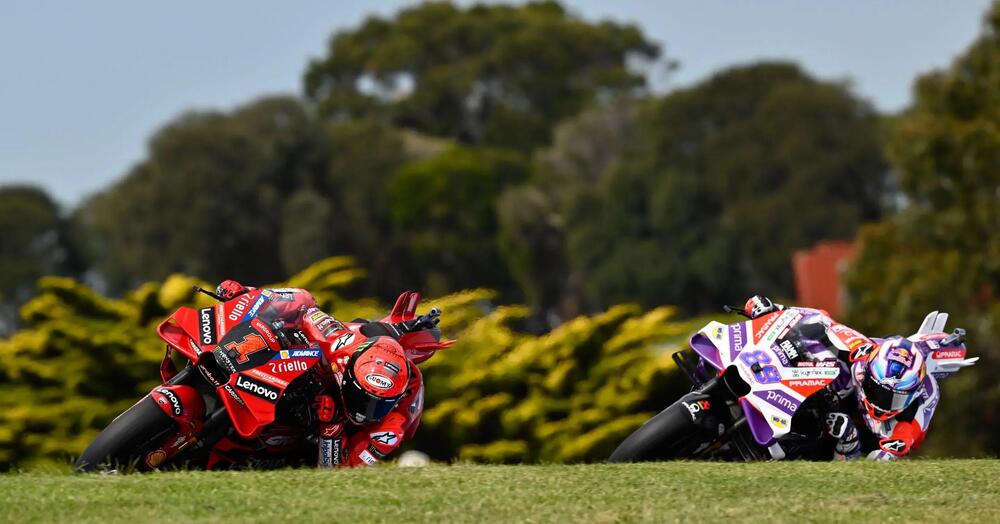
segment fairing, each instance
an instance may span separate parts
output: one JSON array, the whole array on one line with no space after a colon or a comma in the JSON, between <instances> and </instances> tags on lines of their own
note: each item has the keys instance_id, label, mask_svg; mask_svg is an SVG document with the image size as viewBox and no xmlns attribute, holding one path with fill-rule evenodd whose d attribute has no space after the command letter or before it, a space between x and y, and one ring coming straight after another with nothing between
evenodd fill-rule
<instances>
[{"instance_id":1,"label":"fairing","mask_svg":"<svg viewBox=\"0 0 1000 524\"><path fill-rule=\"evenodd\" d=\"M217 387L218 396L226 408L238 434L245 438L255 438L263 428L274 421L276 405L292 381L315 367L328 366L337 351L349 351L367 339L359 330L360 324L342 324L321 313L302 319L301 327L313 343L312 347L283 350L269 325L277 317L278 308L274 301L282 301L282 290L255 289L223 303L200 309L180 307L157 327L157 334L172 348L196 364L207 358L213 358L229 376L227 381ZM440 341L425 330L403 335L400 340L407 357L415 363L424 361L437 351L452 346L454 340ZM383 321L398 322L413 320L421 296L414 292L404 292L398 299L391 313ZM164 382L170 375L164 370Z\"/></svg>"},{"instance_id":2,"label":"fairing","mask_svg":"<svg viewBox=\"0 0 1000 524\"><path fill-rule=\"evenodd\" d=\"M805 318L804 312L793 309L761 316L755 319L726 325L712 321L690 339L690 347L708 363L720 371L733 368L750 387L750 393L741 398L739 402L747 417L750 430L758 444L766 446L790 431L792 417L806 398L833 382L841 373L837 360L810 360L815 355L797 355L794 345L782 348L781 344L795 342L788 336L790 331Z\"/></svg>"}]
</instances>

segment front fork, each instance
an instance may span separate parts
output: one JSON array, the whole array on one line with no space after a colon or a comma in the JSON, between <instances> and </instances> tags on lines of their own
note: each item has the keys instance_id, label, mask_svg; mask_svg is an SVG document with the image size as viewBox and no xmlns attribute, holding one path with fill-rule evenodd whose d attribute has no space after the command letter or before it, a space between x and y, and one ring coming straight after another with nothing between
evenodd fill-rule
<instances>
[{"instance_id":1,"label":"front fork","mask_svg":"<svg viewBox=\"0 0 1000 524\"><path fill-rule=\"evenodd\" d=\"M681 399L683 405L691 412L694 423L702 428L718 431L718 436L694 454L695 458L708 457L727 444L745 461L766 459L769 455L753 441L748 429L746 416L738 406L735 400L749 392L749 386L742 381L734 379L727 370L713 377L702 359L695 355L693 351L679 351L671 355L678 367L691 382L694 387L692 391ZM691 404L708 401L710 408L703 413ZM720 431L715 426L720 423L725 428Z\"/></svg>"},{"instance_id":2,"label":"front fork","mask_svg":"<svg viewBox=\"0 0 1000 524\"><path fill-rule=\"evenodd\" d=\"M205 403L198 389L193 386L184 383L190 375L190 367L170 378L168 382L154 388L149 395L166 415L173 419L177 427L177 431L161 444L159 448L149 453L145 460L153 467L174 457L182 450L194 442L204 426L205 412Z\"/></svg>"},{"instance_id":3,"label":"front fork","mask_svg":"<svg viewBox=\"0 0 1000 524\"><path fill-rule=\"evenodd\" d=\"M189 366L173 376L164 384L153 388L149 395L163 412L173 419L178 430L162 442L159 448L147 454L145 461L153 467L175 458L183 451L190 451L194 448L202 449L212 445L224 435L229 426L229 415L220 402L210 402L211 406L206 406L206 396L212 398L210 393L198 389L201 379L195 371L195 367ZM213 408L211 414L206 417L207 407Z\"/></svg>"}]
</instances>

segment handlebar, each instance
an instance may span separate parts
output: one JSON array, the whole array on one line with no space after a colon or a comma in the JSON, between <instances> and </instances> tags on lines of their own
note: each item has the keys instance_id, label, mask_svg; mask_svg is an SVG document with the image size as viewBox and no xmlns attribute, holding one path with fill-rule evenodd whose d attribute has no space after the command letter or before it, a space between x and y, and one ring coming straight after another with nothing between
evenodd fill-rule
<instances>
[{"instance_id":1,"label":"handlebar","mask_svg":"<svg viewBox=\"0 0 1000 524\"><path fill-rule=\"evenodd\" d=\"M743 308L736 306L723 305L722 310L727 313L735 313L745 317L749 319L753 318L743 310Z\"/></svg>"},{"instance_id":2,"label":"handlebar","mask_svg":"<svg viewBox=\"0 0 1000 524\"><path fill-rule=\"evenodd\" d=\"M420 316L413 320L411 325L409 327L410 330L415 330L424 328L428 329L432 329L436 327L440 320L441 313L442 313L440 309L435 307L430 310L427 314Z\"/></svg>"},{"instance_id":3,"label":"handlebar","mask_svg":"<svg viewBox=\"0 0 1000 524\"><path fill-rule=\"evenodd\" d=\"M192 287L196 291L204 294L220 302L227 302L224 298L219 295L215 293L200 287L196 285Z\"/></svg>"},{"instance_id":4,"label":"handlebar","mask_svg":"<svg viewBox=\"0 0 1000 524\"><path fill-rule=\"evenodd\" d=\"M940 343L943 347L947 347L956 345L960 345L964 343L966 336L966 331L961 328L955 328L952 334L945 338Z\"/></svg>"}]
</instances>

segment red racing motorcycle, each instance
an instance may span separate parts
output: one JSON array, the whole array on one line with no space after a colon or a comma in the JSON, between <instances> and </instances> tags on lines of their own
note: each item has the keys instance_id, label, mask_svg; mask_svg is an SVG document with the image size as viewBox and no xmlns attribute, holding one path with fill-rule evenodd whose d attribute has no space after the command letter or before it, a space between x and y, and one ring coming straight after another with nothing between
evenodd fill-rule
<instances>
[{"instance_id":1,"label":"red racing motorcycle","mask_svg":"<svg viewBox=\"0 0 1000 524\"><path fill-rule=\"evenodd\" d=\"M344 325L319 310L309 313L300 330L281 330L275 301L291 290L257 289L225 301L209 291L196 289L221 301L217 306L198 309L181 307L158 326L157 333L166 343L166 353L160 371L163 383L109 423L75 462L77 471L105 471L121 469L147 471L168 466L210 469L225 467L271 467L303 465L315 460L319 406L313 400L333 382L334 352L348 351L366 342L365 326L376 324L358 320ZM438 324L441 312L435 308L425 315L415 316L420 294L406 291L398 298L390 314L381 321L394 325L401 334L398 340L413 365L425 361L437 351L453 344L454 340L442 340ZM174 350L188 360L179 372L171 359ZM232 442L241 442L239 453L231 453Z\"/></svg>"}]
</instances>

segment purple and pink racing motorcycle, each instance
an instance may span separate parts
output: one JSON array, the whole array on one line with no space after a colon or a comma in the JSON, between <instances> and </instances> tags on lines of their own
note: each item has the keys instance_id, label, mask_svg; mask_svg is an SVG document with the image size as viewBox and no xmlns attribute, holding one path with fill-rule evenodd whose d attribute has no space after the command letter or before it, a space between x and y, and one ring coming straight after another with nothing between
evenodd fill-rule
<instances>
[{"instance_id":1,"label":"purple and pink racing motorcycle","mask_svg":"<svg viewBox=\"0 0 1000 524\"><path fill-rule=\"evenodd\" d=\"M838 410L841 399L833 392L844 390L851 378L847 364L838 358L868 341L863 335L844 325L834 322L827 337L827 325L818 320L821 314L812 315L795 307L726 325L713 320L690 338L690 350L678 351L673 356L679 368L694 384L692 391L646 422L623 441L610 457L609 462L628 462L675 459L756 460L785 459L831 460L836 442L823 432L826 414ZM943 355L951 362L964 356L964 331L956 330L954 341L939 342L963 347L953 355ZM947 368L928 357L929 369ZM742 309L726 306L725 311L742 313Z\"/></svg>"}]
</instances>

